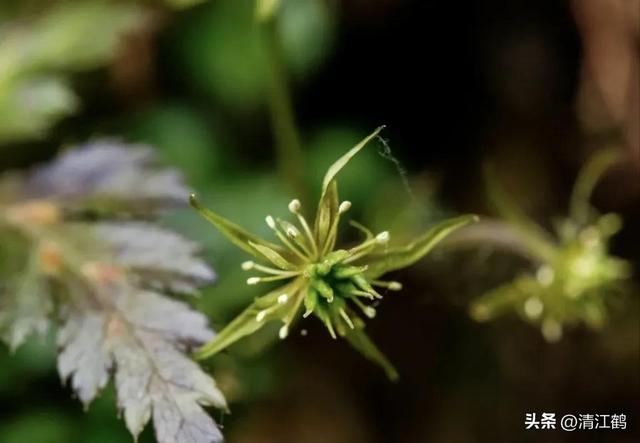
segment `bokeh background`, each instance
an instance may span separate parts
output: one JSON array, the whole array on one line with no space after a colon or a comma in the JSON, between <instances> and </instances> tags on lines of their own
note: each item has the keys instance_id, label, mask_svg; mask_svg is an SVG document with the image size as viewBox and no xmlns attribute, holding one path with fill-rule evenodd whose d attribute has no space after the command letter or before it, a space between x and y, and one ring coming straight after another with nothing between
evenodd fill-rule
<instances>
[{"instance_id":1,"label":"bokeh background","mask_svg":"<svg viewBox=\"0 0 640 443\"><path fill-rule=\"evenodd\" d=\"M381 123L390 152L379 142L365 150L340 176L341 195L353 202L353 217L378 230L389 228L396 239L407 239L429 223L460 212L491 214L482 179L482 165L489 161L518 204L545 227L565 212L571 188L580 167L593 151L613 146L626 153L625 161L600 183L593 202L602 212L615 211L624 218L624 228L612 243L613 253L640 266L640 2L633 0L476 0L461 2L410 0L283 0L274 23L266 25L256 21L255 0L183 0L135 2L21 0L0 2L0 160L0 170L26 168L51 158L62 148L102 135L153 145L167 163L181 169L207 205L257 233L268 235L264 215L285 215L287 202L296 195L312 203L327 165ZM536 329L512 315L488 324L477 324L468 314L468 302L527 266L518 256L486 246L452 251L441 250L396 277L406 283L403 292L387 296L367 330L400 371L400 383L389 383L382 372L342 343L332 341L317 321L304 322L307 335L294 334L284 342L274 340L275 330L267 328L206 363L232 404L230 416L212 411L230 442L354 443L363 442L636 442L640 436L640 302L635 289L612 309L610 323L599 333L580 327L569 330L558 344L548 344ZM85 413L55 373L55 346L53 339L31 342L12 355L0 347L0 443L113 443L131 441L117 412L111 387ZM166 223L202 243L220 279L195 302L219 329L257 295L238 266L246 257L189 209L168 216ZM627 413L628 431L524 432L524 413ZM302 156L278 150L273 134L274 103L289 90ZM154 441L149 428L140 441ZM275 68L286 88L272 77Z\"/></svg>"}]
</instances>

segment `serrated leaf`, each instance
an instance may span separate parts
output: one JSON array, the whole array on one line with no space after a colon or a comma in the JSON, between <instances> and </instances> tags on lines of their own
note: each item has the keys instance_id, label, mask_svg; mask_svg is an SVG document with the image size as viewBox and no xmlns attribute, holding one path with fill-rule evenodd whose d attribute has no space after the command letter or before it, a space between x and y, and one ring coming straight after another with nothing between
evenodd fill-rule
<instances>
[{"instance_id":1,"label":"serrated leaf","mask_svg":"<svg viewBox=\"0 0 640 443\"><path fill-rule=\"evenodd\" d=\"M23 273L11 277L11 283L6 287L0 283L0 335L13 352L19 347L33 334L43 335L48 331L50 324L49 318L53 310L53 302L45 280L39 269L36 254L32 253L28 260L27 267Z\"/></svg>"},{"instance_id":2,"label":"serrated leaf","mask_svg":"<svg viewBox=\"0 0 640 443\"><path fill-rule=\"evenodd\" d=\"M397 248L389 248L383 252L370 254L361 264L369 266L365 272L368 278L374 279L379 277L386 273L409 266L416 262L423 257L434 247L447 236L451 233L467 224L477 220L476 215L466 215L443 221L430 228L420 237L406 246Z\"/></svg>"},{"instance_id":3,"label":"serrated leaf","mask_svg":"<svg viewBox=\"0 0 640 443\"><path fill-rule=\"evenodd\" d=\"M125 285L95 288L108 295L113 304L99 308L88 305L75 306L69 310L58 336L58 342L61 349L59 357L59 371L63 380L70 379L73 389L86 406L108 382L110 372L115 372L117 398L128 428L135 437L140 433L152 415L159 443L193 442L204 443L223 441L216 423L203 411L202 406L214 406L227 409L224 397L216 387L214 381L182 352L213 337L213 333L206 327L206 318L182 303L148 291L137 291Z\"/></svg>"},{"instance_id":4,"label":"serrated leaf","mask_svg":"<svg viewBox=\"0 0 640 443\"><path fill-rule=\"evenodd\" d=\"M172 170L158 168L152 150L136 147L130 150L119 144L102 142L65 154L48 166L40 168L28 179L11 181L19 192L0 209L10 215L0 218L0 235L11 239L24 238L23 242L0 241L0 333L15 330L8 338L16 345L27 332L41 328L55 313L48 292L33 282L45 281L40 274L46 275L56 289L59 352L58 369L63 380L69 380L73 390L86 407L115 374L118 402L129 430L136 437L153 416L157 440L161 443L209 443L222 441L221 432L202 407L211 406L226 409L224 397L211 378L185 354L214 338L205 316L191 309L187 304L141 288L155 287L165 290L191 292L214 278L213 271L196 256L199 250L196 244L148 222L88 222L83 211L91 210L91 221L104 212L92 212L109 200L108 209L126 209L129 217L145 212L146 217L188 195L179 175ZM23 252L34 250L32 265L26 266ZM8 310L4 308L27 306L29 315L19 316L20 309ZM16 284L6 285L3 278L16 275ZM39 280L30 275L32 267Z\"/></svg>"},{"instance_id":5,"label":"serrated leaf","mask_svg":"<svg viewBox=\"0 0 640 443\"><path fill-rule=\"evenodd\" d=\"M260 329L271 320L275 318L291 304L297 303L298 297L295 297L304 283L301 278L297 278L290 283L272 291L258 298L219 332L214 339L203 346L196 351L195 356L198 359L205 359L214 355L242 338L255 332ZM289 299L287 303L282 305L278 305L277 298L283 294L287 294ZM263 319L257 316L263 311Z\"/></svg>"},{"instance_id":6,"label":"serrated leaf","mask_svg":"<svg viewBox=\"0 0 640 443\"><path fill-rule=\"evenodd\" d=\"M27 195L32 198L46 198L58 201L60 205L78 210L94 210L100 212L141 212L147 215L151 212L185 204L189 190L184 184L182 175L172 169L160 168L157 163L157 159L151 147L140 145L128 145L112 140L98 140L64 152L52 163L36 169L27 182Z\"/></svg>"},{"instance_id":7,"label":"serrated leaf","mask_svg":"<svg viewBox=\"0 0 640 443\"><path fill-rule=\"evenodd\" d=\"M69 312L67 319L58 331L57 338L57 343L60 350L58 357L58 371L63 381L70 379L72 389L86 408L96 396L107 384L112 363L106 343L106 331L108 323L105 313L98 311L90 311L83 312Z\"/></svg>"},{"instance_id":8,"label":"serrated leaf","mask_svg":"<svg viewBox=\"0 0 640 443\"><path fill-rule=\"evenodd\" d=\"M212 283L215 279L215 273L204 261L197 256L201 248L195 243L173 232L160 228L149 223L136 222L120 223L106 222L95 224L92 229L96 236L106 244L115 262L133 273L138 279L141 285L161 290L184 293L193 293L201 286Z\"/></svg>"},{"instance_id":9,"label":"serrated leaf","mask_svg":"<svg viewBox=\"0 0 640 443\"><path fill-rule=\"evenodd\" d=\"M350 345L368 359L382 368L390 380L395 381L400 377L394 367L371 340L364 331L364 322L360 319L352 315L352 318L355 328L351 329L348 329L344 337Z\"/></svg>"}]
</instances>

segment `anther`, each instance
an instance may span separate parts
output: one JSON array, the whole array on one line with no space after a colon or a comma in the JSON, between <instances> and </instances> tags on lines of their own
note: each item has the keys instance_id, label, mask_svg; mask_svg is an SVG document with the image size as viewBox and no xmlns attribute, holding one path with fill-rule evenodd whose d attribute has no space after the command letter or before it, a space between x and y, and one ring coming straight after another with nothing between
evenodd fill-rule
<instances>
[{"instance_id":1,"label":"anther","mask_svg":"<svg viewBox=\"0 0 640 443\"><path fill-rule=\"evenodd\" d=\"M349 201L343 201L339 206L338 211L341 215L342 214L348 211L351 207L351 202Z\"/></svg>"},{"instance_id":2,"label":"anther","mask_svg":"<svg viewBox=\"0 0 640 443\"><path fill-rule=\"evenodd\" d=\"M376 316L376 312L375 308L371 307L365 307L365 309L363 311L368 318L373 318Z\"/></svg>"},{"instance_id":3,"label":"anther","mask_svg":"<svg viewBox=\"0 0 640 443\"><path fill-rule=\"evenodd\" d=\"M376 241L380 244L386 244L389 240L390 236L388 231L384 231L376 235Z\"/></svg>"},{"instance_id":4,"label":"anther","mask_svg":"<svg viewBox=\"0 0 640 443\"><path fill-rule=\"evenodd\" d=\"M246 261L241 264L241 268L246 271L253 269L255 267L255 263L254 262L249 260L250 261Z\"/></svg>"},{"instance_id":5,"label":"anther","mask_svg":"<svg viewBox=\"0 0 640 443\"><path fill-rule=\"evenodd\" d=\"M402 289L402 285L401 283L396 281L391 281L393 282L389 282L388 289L394 291L399 291Z\"/></svg>"},{"instance_id":6,"label":"anther","mask_svg":"<svg viewBox=\"0 0 640 443\"><path fill-rule=\"evenodd\" d=\"M286 233L289 237L294 238L298 237L300 233L299 232L298 230L291 226L286 229Z\"/></svg>"},{"instance_id":7,"label":"anther","mask_svg":"<svg viewBox=\"0 0 640 443\"><path fill-rule=\"evenodd\" d=\"M274 219L271 215L267 215L269 216L266 216L265 220L268 226L272 229L276 229L276 224Z\"/></svg>"},{"instance_id":8,"label":"anther","mask_svg":"<svg viewBox=\"0 0 640 443\"><path fill-rule=\"evenodd\" d=\"M280 304L285 304L288 300L288 295L286 294L282 294L277 297L277 302Z\"/></svg>"},{"instance_id":9,"label":"anther","mask_svg":"<svg viewBox=\"0 0 640 443\"><path fill-rule=\"evenodd\" d=\"M246 282L247 282L248 285L255 285L261 282L262 279L259 277L249 277Z\"/></svg>"},{"instance_id":10,"label":"anther","mask_svg":"<svg viewBox=\"0 0 640 443\"><path fill-rule=\"evenodd\" d=\"M294 214L297 214L301 208L301 204L299 200L298 199L294 199L289 203L288 207L289 211Z\"/></svg>"}]
</instances>

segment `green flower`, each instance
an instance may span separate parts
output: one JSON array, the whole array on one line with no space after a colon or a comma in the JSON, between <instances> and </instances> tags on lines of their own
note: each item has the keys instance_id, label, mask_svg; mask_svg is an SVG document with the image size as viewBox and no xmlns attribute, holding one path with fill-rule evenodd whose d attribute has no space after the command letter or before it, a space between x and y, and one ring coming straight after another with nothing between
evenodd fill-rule
<instances>
[{"instance_id":1,"label":"green flower","mask_svg":"<svg viewBox=\"0 0 640 443\"><path fill-rule=\"evenodd\" d=\"M349 201L339 201L336 177L342 168L372 139L379 133L382 127L377 129L334 163L328 170L323 180L321 195L313 226L302 216L300 200L293 199L288 208L299 224L267 216L265 221L280 241L280 246L252 235L233 223L201 206L193 194L190 200L193 207L236 245L257 260L242 263L242 269L261 273L246 279L249 285L278 281L284 282L282 286L258 298L210 341L196 352L196 358L207 358L224 349L239 339L262 328L267 322L276 320L283 322L278 335L283 339L287 337L293 321L300 317L306 318L312 314L322 321L333 338L341 336L366 357L382 366L391 379L397 379L397 372L386 358L364 333L364 322L360 316L374 318L377 310L370 304L382 298L381 290L399 291L403 286L398 282L378 280L383 274L411 265L425 255L441 240L454 230L474 220L476 216L463 216L439 223L414 241L403 247L389 247L390 235L386 230L375 235L358 223L351 224L366 235L362 243L347 249L335 249L340 217L352 207Z\"/></svg>"},{"instance_id":2,"label":"green flower","mask_svg":"<svg viewBox=\"0 0 640 443\"><path fill-rule=\"evenodd\" d=\"M503 238L515 238L520 244L518 248L533 262L533 270L521 273L513 280L489 291L471 304L470 313L478 322L492 320L510 311L515 311L526 321L539 327L544 338L550 342L556 342L562 338L564 328L582 323L594 329L600 329L606 322L610 302L617 296L625 293L627 280L631 274L631 263L609 254L609 240L622 228L622 219L616 214L600 214L591 206L589 199L593 189L604 172L619 160L618 152L605 150L596 154L584 167L577 180L572 193L569 216L557 223L555 236L538 225L519 209L499 186L489 173L487 177L490 195L502 219Z\"/></svg>"}]
</instances>

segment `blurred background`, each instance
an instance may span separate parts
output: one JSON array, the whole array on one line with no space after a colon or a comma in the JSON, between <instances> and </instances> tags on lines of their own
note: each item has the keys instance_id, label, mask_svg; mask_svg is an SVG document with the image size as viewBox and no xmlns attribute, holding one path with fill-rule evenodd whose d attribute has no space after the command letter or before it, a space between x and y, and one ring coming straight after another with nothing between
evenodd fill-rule
<instances>
[{"instance_id":1,"label":"blurred background","mask_svg":"<svg viewBox=\"0 0 640 443\"><path fill-rule=\"evenodd\" d=\"M389 229L396 240L409 239L430 223L465 211L492 216L481 172L488 161L517 204L542 226L551 227L555 218L565 214L575 177L591 153L604 148L621 149L625 160L604 177L592 201L601 212L617 212L625 224L611 244L612 254L629 261L636 271L640 262L640 5L637 0L475 0L463 2L412 0L282 0L273 17L257 18L255 0L77 1L23 0L0 2L0 171L27 168L52 158L61 149L100 135L151 144L166 162L180 169L208 206L266 237L265 214L285 215L287 203L296 196L313 205L325 170L337 157L382 123L389 150L380 141L371 145L344 170L339 181L342 197L353 202L352 217L376 230ZM611 307L609 323L598 332L580 326L568 329L559 343L548 344L537 329L511 314L484 325L468 316L469 302L528 267L527 262L513 252L485 246L439 250L394 278L406 282L402 292L386 297L367 331L400 371L400 382L389 383L382 372L341 342L332 341L318 321L307 321L286 341L273 340L278 328L267 328L205 363L227 396L232 414L211 411L230 442L354 443L363 442L636 442L640 434L640 299L632 281L630 292ZM0 346L0 443L114 443L132 440L117 414L112 387L85 411L61 384L55 370L54 338L31 342L13 354ZM202 244L219 278L196 302L218 330L257 295L238 265L247 258L191 210L170 214L164 222ZM523 431L526 412L627 414L627 431ZM149 428L139 440L154 441Z\"/></svg>"}]
</instances>

